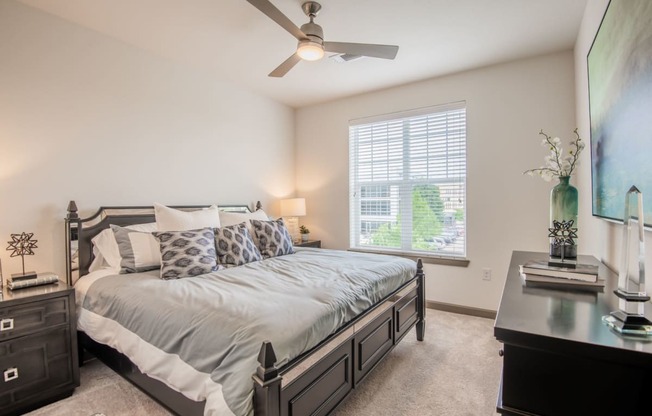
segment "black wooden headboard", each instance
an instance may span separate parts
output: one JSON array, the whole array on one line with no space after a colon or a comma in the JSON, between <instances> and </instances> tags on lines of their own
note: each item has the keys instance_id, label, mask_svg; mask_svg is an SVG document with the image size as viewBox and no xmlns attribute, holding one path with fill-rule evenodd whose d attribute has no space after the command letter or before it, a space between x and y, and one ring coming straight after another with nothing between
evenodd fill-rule
<instances>
[{"instance_id":1,"label":"black wooden headboard","mask_svg":"<svg viewBox=\"0 0 652 416\"><path fill-rule=\"evenodd\" d=\"M76 203L72 200L69 204L65 221L66 253L66 282L71 285L75 283L77 279L87 273L94 257L92 239L112 224L122 226L145 223L155 222L154 207L150 206L100 207L96 213L87 218L79 218ZM218 208L223 211L246 213L252 212L248 205L222 205ZM171 206L174 208L187 211L191 211L205 208L211 205L194 205L192 206ZM256 210L261 209L261 203L257 201Z\"/></svg>"}]
</instances>

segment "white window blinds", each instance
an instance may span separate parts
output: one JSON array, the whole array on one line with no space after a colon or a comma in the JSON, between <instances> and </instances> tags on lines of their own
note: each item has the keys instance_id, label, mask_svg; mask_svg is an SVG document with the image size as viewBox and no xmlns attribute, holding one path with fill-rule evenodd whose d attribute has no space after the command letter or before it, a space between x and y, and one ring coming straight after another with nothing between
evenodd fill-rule
<instances>
[{"instance_id":1,"label":"white window blinds","mask_svg":"<svg viewBox=\"0 0 652 416\"><path fill-rule=\"evenodd\" d=\"M350 238L352 248L392 250L403 252L423 252L436 255L462 257L466 256L466 212L465 195L466 173L466 107L464 102L460 102L403 113L351 121L349 129L350 155Z\"/></svg>"}]
</instances>

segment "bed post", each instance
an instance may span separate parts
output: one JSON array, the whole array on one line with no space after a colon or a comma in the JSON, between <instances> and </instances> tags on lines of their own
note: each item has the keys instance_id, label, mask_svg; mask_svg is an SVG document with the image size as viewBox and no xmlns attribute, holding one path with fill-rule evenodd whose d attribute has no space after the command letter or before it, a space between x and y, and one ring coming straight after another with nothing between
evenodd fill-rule
<instances>
[{"instance_id":1,"label":"bed post","mask_svg":"<svg viewBox=\"0 0 652 416\"><path fill-rule=\"evenodd\" d=\"M280 416L280 394L281 378L275 365L276 359L272 345L270 341L264 341L259 352L258 361L260 364L257 368L256 372L253 376L254 384L254 414L257 416Z\"/></svg>"},{"instance_id":2,"label":"bed post","mask_svg":"<svg viewBox=\"0 0 652 416\"><path fill-rule=\"evenodd\" d=\"M73 269L72 258L74 254L72 250L72 242L78 240L79 227L80 221L78 213L78 209L74 200L70 200L67 210L67 215L65 219L65 246L64 246L66 258L66 283L71 286L73 285Z\"/></svg>"},{"instance_id":3,"label":"bed post","mask_svg":"<svg viewBox=\"0 0 652 416\"><path fill-rule=\"evenodd\" d=\"M262 205L260 201L257 201L256 206L255 204L255 208L256 212L257 210L261 210L262 209Z\"/></svg>"},{"instance_id":4,"label":"bed post","mask_svg":"<svg viewBox=\"0 0 652 416\"><path fill-rule=\"evenodd\" d=\"M423 264L421 259L417 259L417 269L418 289L417 304L418 320L416 325L417 339L419 341L423 341L425 332L425 325L426 321L425 306L426 301L425 296L425 276L423 270Z\"/></svg>"}]
</instances>

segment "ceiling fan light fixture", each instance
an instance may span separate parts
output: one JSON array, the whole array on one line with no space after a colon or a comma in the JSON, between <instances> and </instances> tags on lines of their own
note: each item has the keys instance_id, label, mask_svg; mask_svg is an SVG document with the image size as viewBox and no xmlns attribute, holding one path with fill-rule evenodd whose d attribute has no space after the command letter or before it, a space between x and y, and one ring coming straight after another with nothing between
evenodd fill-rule
<instances>
[{"instance_id":1,"label":"ceiling fan light fixture","mask_svg":"<svg viewBox=\"0 0 652 416\"><path fill-rule=\"evenodd\" d=\"M311 61L315 61L323 58L324 54L324 48L320 43L309 40L300 40L297 50L297 54L304 60Z\"/></svg>"},{"instance_id":2,"label":"ceiling fan light fixture","mask_svg":"<svg viewBox=\"0 0 652 416\"><path fill-rule=\"evenodd\" d=\"M314 21L322 6L316 1L305 1L302 5L302 9L309 18L309 22L305 23L299 28L269 0L246 0L298 40L296 51L267 76L278 78L282 77L302 60L315 61L324 58L325 52L339 54L338 61L349 61L363 57L368 57L388 59L395 59L399 47L395 45L388 45L357 43L337 42L325 41L322 27Z\"/></svg>"}]
</instances>

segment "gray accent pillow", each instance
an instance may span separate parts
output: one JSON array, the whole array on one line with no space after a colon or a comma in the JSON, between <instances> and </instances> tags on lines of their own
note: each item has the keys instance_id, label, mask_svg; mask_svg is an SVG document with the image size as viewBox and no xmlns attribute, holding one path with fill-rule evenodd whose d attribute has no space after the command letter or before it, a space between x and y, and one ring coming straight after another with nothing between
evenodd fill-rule
<instances>
[{"instance_id":1,"label":"gray accent pillow","mask_svg":"<svg viewBox=\"0 0 652 416\"><path fill-rule=\"evenodd\" d=\"M284 224L283 220L279 219L271 221L263 221L251 219L260 252L264 258L280 256L294 253L292 239Z\"/></svg>"},{"instance_id":2,"label":"gray accent pillow","mask_svg":"<svg viewBox=\"0 0 652 416\"><path fill-rule=\"evenodd\" d=\"M165 280L196 276L212 272L220 269L217 263L217 259L215 247L215 235L212 228L197 229L199 230L157 232L153 233L160 243L161 259L161 278Z\"/></svg>"},{"instance_id":3,"label":"gray accent pillow","mask_svg":"<svg viewBox=\"0 0 652 416\"><path fill-rule=\"evenodd\" d=\"M245 222L238 224L215 229L215 240L219 263L225 265L240 266L252 262L261 260L262 258L260 251L256 246Z\"/></svg>"},{"instance_id":4,"label":"gray accent pillow","mask_svg":"<svg viewBox=\"0 0 652 416\"><path fill-rule=\"evenodd\" d=\"M161 258L159 244L152 233L133 230L112 224L110 227L115 237L121 259L120 262L120 274L140 272L157 269L161 266Z\"/></svg>"}]
</instances>

